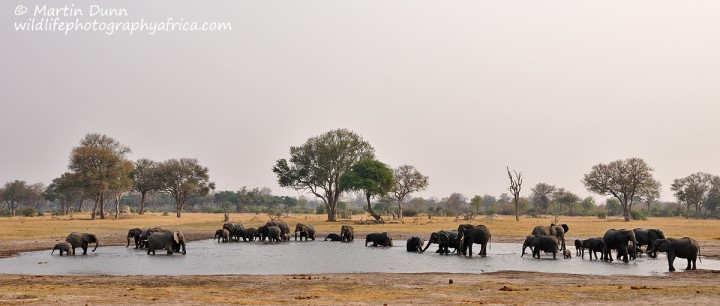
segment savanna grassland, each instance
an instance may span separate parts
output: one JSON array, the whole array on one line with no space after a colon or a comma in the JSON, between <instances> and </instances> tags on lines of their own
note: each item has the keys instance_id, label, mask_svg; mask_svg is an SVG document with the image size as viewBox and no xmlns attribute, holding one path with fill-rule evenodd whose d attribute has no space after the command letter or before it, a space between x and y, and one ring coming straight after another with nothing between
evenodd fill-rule
<instances>
[{"instance_id":1,"label":"savanna grassland","mask_svg":"<svg viewBox=\"0 0 720 306\"><path fill-rule=\"evenodd\" d=\"M210 276L40 276L0 275L0 304L138 304L311 304L501 304L598 304L635 302L665 304L689 303L712 305L720 298L720 271L704 270L701 262L697 271L670 273L659 276L602 276L517 272L499 272L480 274L447 274L443 273L401 274L386 273L253 276L245 275ZM157 226L182 230L190 240L212 238L215 230L222 226L222 214L204 214L186 213L180 218L158 214L123 215L121 219L90 220L88 215L76 214L72 217L22 217L0 218L0 257L12 256L22 251L48 250L72 231L91 232L98 235L101 245L125 245L128 228ZM707 258L720 258L720 220L690 220L682 218L654 218L644 221L623 222L619 219L600 219L593 217L560 217L559 222L569 225L568 240L600 236L609 228L661 228L668 237L693 237L700 242L702 255ZM450 218L406 218L404 223L393 221L383 224L355 224L369 217L355 216L353 220L326 223L324 215L294 215L281 219L292 226L299 222L313 224L320 239L332 232L338 233L342 224L352 224L359 238L370 232L387 231L396 239L405 239L413 234L427 238L431 232L443 229L453 229L463 222ZM494 219L478 218L471 223L488 225L493 235L492 242L520 242L537 225L549 225L551 218L522 218L518 223L509 215ZM270 220L267 215L231 214L231 222L241 222L247 227L256 227ZM684 260L678 259L675 266L684 268Z\"/></svg>"}]
</instances>

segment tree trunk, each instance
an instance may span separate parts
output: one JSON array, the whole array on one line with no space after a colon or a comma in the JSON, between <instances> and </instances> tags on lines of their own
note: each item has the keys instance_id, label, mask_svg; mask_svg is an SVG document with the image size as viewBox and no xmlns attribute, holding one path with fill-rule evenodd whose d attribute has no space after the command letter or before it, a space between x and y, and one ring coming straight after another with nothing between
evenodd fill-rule
<instances>
[{"instance_id":1,"label":"tree trunk","mask_svg":"<svg viewBox=\"0 0 720 306\"><path fill-rule=\"evenodd\" d=\"M399 214L399 218L402 224L403 222L404 224L403 213L403 205L402 207L403 198L398 198L398 205L399 211L398 209Z\"/></svg>"},{"instance_id":2,"label":"tree trunk","mask_svg":"<svg viewBox=\"0 0 720 306\"><path fill-rule=\"evenodd\" d=\"M368 205L368 211L374 219L380 223L384 223L384 221L380 215L375 212L374 211L371 206L371 201L370 203L371 196L370 194L366 194L366 197Z\"/></svg>"},{"instance_id":3,"label":"tree trunk","mask_svg":"<svg viewBox=\"0 0 720 306\"><path fill-rule=\"evenodd\" d=\"M331 222L337 221L337 215L336 215L334 207L328 203L327 202L326 206L328 217L327 221L333 221Z\"/></svg>"},{"instance_id":4,"label":"tree trunk","mask_svg":"<svg viewBox=\"0 0 720 306\"><path fill-rule=\"evenodd\" d=\"M16 205L15 201L11 201L11 206L12 216L15 217L16 215Z\"/></svg>"},{"instance_id":5,"label":"tree trunk","mask_svg":"<svg viewBox=\"0 0 720 306\"><path fill-rule=\"evenodd\" d=\"M144 192L141 192L141 200L139 213L141 216L144 212L145 197L147 192L146 191L142 191Z\"/></svg>"},{"instance_id":6,"label":"tree trunk","mask_svg":"<svg viewBox=\"0 0 720 306\"><path fill-rule=\"evenodd\" d=\"M519 201L517 200L515 200L515 215L516 221L519 221Z\"/></svg>"},{"instance_id":7,"label":"tree trunk","mask_svg":"<svg viewBox=\"0 0 720 306\"><path fill-rule=\"evenodd\" d=\"M104 210L105 203L104 198L104 194L103 192L100 196L100 204L99 202L100 210L100 219L105 219Z\"/></svg>"},{"instance_id":8,"label":"tree trunk","mask_svg":"<svg viewBox=\"0 0 720 306\"><path fill-rule=\"evenodd\" d=\"M119 219L119 212L120 214L119 205L120 193L115 193L115 196L114 194L116 204L115 207L115 216L114 218L115 220Z\"/></svg>"},{"instance_id":9,"label":"tree trunk","mask_svg":"<svg viewBox=\"0 0 720 306\"><path fill-rule=\"evenodd\" d=\"M177 218L181 218L183 208L184 204L183 202L182 204L178 201L176 201L176 214Z\"/></svg>"}]
</instances>

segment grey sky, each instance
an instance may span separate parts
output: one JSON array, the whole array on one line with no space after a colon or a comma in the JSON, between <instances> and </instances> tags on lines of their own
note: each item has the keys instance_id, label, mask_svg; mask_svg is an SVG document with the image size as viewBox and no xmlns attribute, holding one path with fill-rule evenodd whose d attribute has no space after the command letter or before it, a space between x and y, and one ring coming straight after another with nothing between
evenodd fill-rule
<instances>
[{"instance_id":1,"label":"grey sky","mask_svg":"<svg viewBox=\"0 0 720 306\"><path fill-rule=\"evenodd\" d=\"M210 168L210 174L220 190L268 185L277 194L296 195L292 190L279 188L271 169L276 159L289 157L289 146L301 144L308 138L336 128L348 128L360 134L375 147L378 158L389 165L411 164L430 177L430 188L418 195L444 197L455 191L467 196L506 193L508 182L505 165L524 173L523 196L539 181L566 188L582 196L590 195L579 180L594 164L636 156L646 159L663 185L663 200L673 200L669 187L672 180L699 171L720 174L720 120L720 1L407 1L165 1L61 1L0 1L0 140L0 183L15 179L47 183L65 171L70 151L87 132L102 132L133 148L132 158L163 159L192 156ZM12 23L27 20L12 13L20 2L32 10L35 5L87 7L92 4L128 9L128 16L100 20L165 20L170 17L194 21L230 21L233 30L224 32L129 34L16 32Z\"/></svg>"}]
</instances>

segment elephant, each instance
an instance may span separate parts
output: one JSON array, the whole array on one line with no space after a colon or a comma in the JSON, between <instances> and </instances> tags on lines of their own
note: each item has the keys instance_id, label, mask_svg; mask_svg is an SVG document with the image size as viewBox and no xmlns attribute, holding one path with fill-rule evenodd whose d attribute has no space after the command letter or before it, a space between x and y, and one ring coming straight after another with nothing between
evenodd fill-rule
<instances>
[{"instance_id":1,"label":"elephant","mask_svg":"<svg viewBox=\"0 0 720 306\"><path fill-rule=\"evenodd\" d=\"M421 238L416 236L413 236L407 239L406 248L407 252L416 252L421 253L424 242Z\"/></svg>"},{"instance_id":2,"label":"elephant","mask_svg":"<svg viewBox=\"0 0 720 306\"><path fill-rule=\"evenodd\" d=\"M230 234L229 230L225 229L217 229L215 233L215 238L213 239L217 239L218 242L221 242L221 238L224 243L228 242L230 238Z\"/></svg>"},{"instance_id":3,"label":"elephant","mask_svg":"<svg viewBox=\"0 0 720 306\"><path fill-rule=\"evenodd\" d=\"M443 230L431 233L430 240L429 238L428 243L422 251L423 252L428 249L430 245L434 243L440 245L436 253L449 254L449 249L450 247L454 248L454 252L459 249L459 245L458 232L453 230Z\"/></svg>"},{"instance_id":4,"label":"elephant","mask_svg":"<svg viewBox=\"0 0 720 306\"><path fill-rule=\"evenodd\" d=\"M140 245L141 239L140 235L142 234L143 230L140 228L133 228L128 231L127 238L127 243L126 248L129 247L131 237L132 238L134 238L135 246L136 249L138 249Z\"/></svg>"},{"instance_id":5,"label":"elephant","mask_svg":"<svg viewBox=\"0 0 720 306\"><path fill-rule=\"evenodd\" d=\"M365 246L367 246L369 242L373 242L372 247L381 246L391 247L392 245L392 239L388 234L387 232L383 232L381 233L371 233L366 236L366 239Z\"/></svg>"},{"instance_id":6,"label":"elephant","mask_svg":"<svg viewBox=\"0 0 720 306\"><path fill-rule=\"evenodd\" d=\"M582 247L581 254L581 258L584 259L584 252L587 248L591 261L594 254L596 260L598 259L597 252L603 254L605 246L604 240L600 237L595 237L597 238L592 238L581 241Z\"/></svg>"},{"instance_id":7,"label":"elephant","mask_svg":"<svg viewBox=\"0 0 720 306\"><path fill-rule=\"evenodd\" d=\"M297 241L298 235L299 232L300 234L300 241L302 241L302 238L305 237L305 242L309 239L315 240L315 230L313 226L314 225L307 225L300 223L299 222L296 226L295 231L295 241Z\"/></svg>"},{"instance_id":8,"label":"elephant","mask_svg":"<svg viewBox=\"0 0 720 306\"><path fill-rule=\"evenodd\" d=\"M81 247L83 251L83 255L87 255L87 249L89 243L95 243L95 246L92 252L96 252L95 251L99 245L99 242L95 234L87 233L83 233L73 232L67 236L66 241L71 244L72 250L72 254L75 255L75 248Z\"/></svg>"},{"instance_id":9,"label":"elephant","mask_svg":"<svg viewBox=\"0 0 720 306\"><path fill-rule=\"evenodd\" d=\"M246 228L244 231L243 236L243 240L246 241L254 241L254 239L256 236L257 229L255 228Z\"/></svg>"},{"instance_id":10,"label":"elephant","mask_svg":"<svg viewBox=\"0 0 720 306\"><path fill-rule=\"evenodd\" d=\"M660 239L664 239L666 238L664 234L661 230L657 229L652 229L634 228L633 231L635 235L637 241L638 247L646 245L646 251L649 257L654 258L657 256L656 252L651 253L647 251L653 244L655 240Z\"/></svg>"},{"instance_id":11,"label":"elephant","mask_svg":"<svg viewBox=\"0 0 720 306\"><path fill-rule=\"evenodd\" d=\"M278 227L281 231L281 235L280 237L282 241L289 241L290 237L290 231L289 227L287 223L282 221L271 221L266 223L266 225Z\"/></svg>"},{"instance_id":12,"label":"elephant","mask_svg":"<svg viewBox=\"0 0 720 306\"><path fill-rule=\"evenodd\" d=\"M223 229L225 229L229 231L230 235L230 237L237 241L244 236L244 226L240 223L224 223L223 225Z\"/></svg>"},{"instance_id":13,"label":"elephant","mask_svg":"<svg viewBox=\"0 0 720 306\"><path fill-rule=\"evenodd\" d=\"M569 259L573 256L571 256L571 251L569 249L565 249L564 251L563 249L563 255L564 259Z\"/></svg>"},{"instance_id":14,"label":"elephant","mask_svg":"<svg viewBox=\"0 0 720 306\"><path fill-rule=\"evenodd\" d=\"M323 240L326 241L328 240L333 241L342 241L342 237L340 235L333 233L331 233L327 235L327 237Z\"/></svg>"},{"instance_id":15,"label":"elephant","mask_svg":"<svg viewBox=\"0 0 720 306\"><path fill-rule=\"evenodd\" d=\"M696 261L700 255L700 247L695 239L688 237L684 237L679 239L671 238L655 240L653 244L647 252L667 252L669 271L676 271L673 264L676 257L681 258L686 258L688 263L687 264L686 270L696 270Z\"/></svg>"},{"instance_id":16,"label":"elephant","mask_svg":"<svg viewBox=\"0 0 720 306\"><path fill-rule=\"evenodd\" d=\"M269 240L269 242L277 241L278 243L283 241L282 230L278 227L273 225L269 225L267 224L258 228L259 233L260 231L261 237L261 241L264 241L266 236Z\"/></svg>"},{"instance_id":17,"label":"elephant","mask_svg":"<svg viewBox=\"0 0 720 306\"><path fill-rule=\"evenodd\" d=\"M483 225L474 226L470 224L462 224L458 226L459 249L458 254L467 255L472 256L472 247L473 243L481 244L481 249L478 255L483 256L487 256L487 245L491 240L491 234L489 229Z\"/></svg>"},{"instance_id":18,"label":"elephant","mask_svg":"<svg viewBox=\"0 0 720 306\"><path fill-rule=\"evenodd\" d=\"M172 255L174 252L178 252L182 247L182 254L185 255L186 253L186 243L183 235L180 231L174 230L160 230L152 233L149 237L147 243L147 252L148 256L151 252L155 256L155 251L161 249L166 249L168 255Z\"/></svg>"},{"instance_id":19,"label":"elephant","mask_svg":"<svg viewBox=\"0 0 720 306\"><path fill-rule=\"evenodd\" d=\"M521 256L522 257L524 256L526 248L530 247L532 251L533 258L540 258L540 251L547 252L551 252L553 255L553 259L555 259L558 251L558 240L555 236L533 235L528 235L523 244Z\"/></svg>"},{"instance_id":20,"label":"elephant","mask_svg":"<svg viewBox=\"0 0 720 306\"><path fill-rule=\"evenodd\" d=\"M606 261L613 261L611 254L611 250L616 249L622 256L624 262L629 262L628 242L630 243L633 250L637 247L637 242L633 230L619 229L621 230L610 229L604 234L603 239L605 246L602 258Z\"/></svg>"},{"instance_id":21,"label":"elephant","mask_svg":"<svg viewBox=\"0 0 720 306\"><path fill-rule=\"evenodd\" d=\"M66 242L60 242L62 243L57 243L54 247L51 253L51 255L53 254L55 250L59 250L60 256L63 256L64 251L68 255L70 255L72 247L72 246L70 243Z\"/></svg>"},{"instance_id":22,"label":"elephant","mask_svg":"<svg viewBox=\"0 0 720 306\"><path fill-rule=\"evenodd\" d=\"M354 230L352 226L347 225L343 225L341 228L340 237L341 235L341 241L344 242L350 242L354 240Z\"/></svg>"},{"instance_id":23,"label":"elephant","mask_svg":"<svg viewBox=\"0 0 720 306\"><path fill-rule=\"evenodd\" d=\"M582 244L582 240L577 239L574 241L576 252L576 256L581 256L583 249Z\"/></svg>"},{"instance_id":24,"label":"elephant","mask_svg":"<svg viewBox=\"0 0 720 306\"><path fill-rule=\"evenodd\" d=\"M159 228L155 227L157 228L150 228L143 230L143 231L140 236L140 240L139 249L142 249L147 248L147 241L150 235L155 232L163 229Z\"/></svg>"},{"instance_id":25,"label":"elephant","mask_svg":"<svg viewBox=\"0 0 720 306\"><path fill-rule=\"evenodd\" d=\"M566 224L555 225L557 224L552 224L547 227L540 226L536 226L531 233L531 235L550 236L555 236L559 240L561 249L562 250L566 249L565 239L565 235L569 230L569 226Z\"/></svg>"}]
</instances>

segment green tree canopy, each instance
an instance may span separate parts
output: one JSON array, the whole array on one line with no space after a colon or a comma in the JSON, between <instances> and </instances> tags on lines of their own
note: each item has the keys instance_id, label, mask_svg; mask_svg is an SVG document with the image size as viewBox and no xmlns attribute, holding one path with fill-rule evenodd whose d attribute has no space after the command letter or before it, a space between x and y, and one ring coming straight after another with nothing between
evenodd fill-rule
<instances>
[{"instance_id":1,"label":"green tree canopy","mask_svg":"<svg viewBox=\"0 0 720 306\"><path fill-rule=\"evenodd\" d=\"M185 158L179 159L170 159L161 163L158 167L158 172L162 182L161 191L170 195L175 199L176 207L176 216L180 218L186 202L189 198L206 196L210 190L215 190L215 183L209 180L208 168L203 166L195 159Z\"/></svg>"},{"instance_id":2,"label":"green tree canopy","mask_svg":"<svg viewBox=\"0 0 720 306\"><path fill-rule=\"evenodd\" d=\"M143 158L135 162L131 175L132 181L132 189L141 194L140 208L137 214L144 214L146 195L150 192L158 191L162 185L158 171L158 165L156 162L149 159Z\"/></svg>"},{"instance_id":3,"label":"green tree canopy","mask_svg":"<svg viewBox=\"0 0 720 306\"><path fill-rule=\"evenodd\" d=\"M343 190L340 184L340 178L356 163L364 158L374 158L374 150L370 144L357 134L346 129L337 129L308 139L303 145L290 147L290 160L282 159L277 161L273 168L273 172L277 175L279 186L288 187L298 190L308 191L323 201L327 209L328 221L336 221L336 215L337 203Z\"/></svg>"},{"instance_id":4,"label":"green tree canopy","mask_svg":"<svg viewBox=\"0 0 720 306\"><path fill-rule=\"evenodd\" d=\"M604 195L610 195L619 200L623 208L625 221L630 221L631 217L630 213L636 195L647 193L660 189L660 183L652 177L652 173L653 169L641 158L629 158L624 160L618 160L605 164L598 164L592 167L591 171L584 175L583 183L589 191Z\"/></svg>"},{"instance_id":5,"label":"green tree canopy","mask_svg":"<svg viewBox=\"0 0 720 306\"><path fill-rule=\"evenodd\" d=\"M556 186L541 182L536 185L531 190L531 195L529 201L537 210L542 211L543 214L547 214L547 211L552 199L552 194L556 191Z\"/></svg>"},{"instance_id":6,"label":"green tree canopy","mask_svg":"<svg viewBox=\"0 0 720 306\"><path fill-rule=\"evenodd\" d=\"M340 179L340 185L342 190L352 190L362 192L366 197L368 208L368 212L379 222L384 222L381 216L374 211L371 205L371 198L374 196L384 196L395 187L395 183L393 179L393 171L385 164L374 159L366 158L361 160L351 167L350 171L345 172Z\"/></svg>"}]
</instances>

